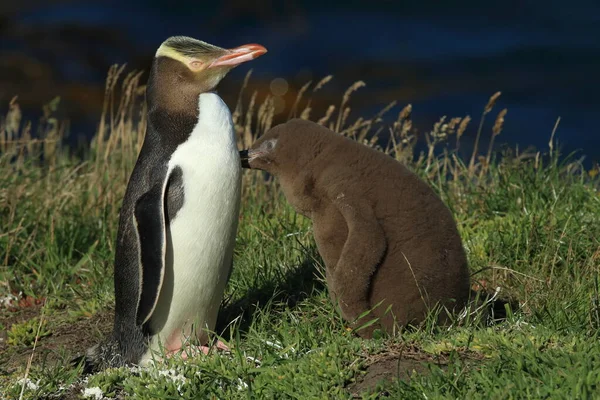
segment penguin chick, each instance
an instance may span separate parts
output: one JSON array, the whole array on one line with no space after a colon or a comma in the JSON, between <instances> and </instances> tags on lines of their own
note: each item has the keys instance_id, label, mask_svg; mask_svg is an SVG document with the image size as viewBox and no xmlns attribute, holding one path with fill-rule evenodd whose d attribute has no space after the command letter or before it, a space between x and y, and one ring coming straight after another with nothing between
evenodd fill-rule
<instances>
[{"instance_id":1,"label":"penguin chick","mask_svg":"<svg viewBox=\"0 0 600 400\"><path fill-rule=\"evenodd\" d=\"M310 121L295 119L273 128L255 142L242 158L242 164L247 167L266 171L278 178L286 199L300 213L311 219L317 247L326 265L326 277L331 298L340 308L342 317L360 327L375 319L375 323L357 332L368 339L376 328L391 332L398 327L422 322L431 308L438 305L457 311L465 306L470 296L469 275L466 258L455 222L449 210L429 186L399 162L383 153L344 137ZM360 317L371 309L371 314Z\"/></svg>"},{"instance_id":2,"label":"penguin chick","mask_svg":"<svg viewBox=\"0 0 600 400\"><path fill-rule=\"evenodd\" d=\"M239 211L241 179L240 161L230 111L218 95L212 91L231 68L266 53L264 46L252 44L228 50L188 37L178 36L167 39L159 48L153 61L146 90L148 126L142 148L127 187L120 214L116 249L114 278L115 296L115 315L113 332L108 340L88 350L86 357L86 371L131 364L146 364L163 350L173 352L180 350L186 341L207 344L207 331L213 330L225 286L231 271L233 251Z\"/></svg>"}]
</instances>

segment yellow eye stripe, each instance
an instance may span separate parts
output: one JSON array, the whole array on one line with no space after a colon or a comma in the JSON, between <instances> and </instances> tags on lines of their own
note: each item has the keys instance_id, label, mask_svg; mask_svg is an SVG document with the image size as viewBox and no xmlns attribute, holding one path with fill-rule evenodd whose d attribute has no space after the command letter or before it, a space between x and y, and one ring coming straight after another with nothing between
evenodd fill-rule
<instances>
[{"instance_id":1,"label":"yellow eye stripe","mask_svg":"<svg viewBox=\"0 0 600 400\"><path fill-rule=\"evenodd\" d=\"M171 58L172 59L179 61L187 65L190 60L191 60L190 57L183 55L174 49L168 46L169 45L162 44L158 49L155 56L158 57L162 56Z\"/></svg>"}]
</instances>

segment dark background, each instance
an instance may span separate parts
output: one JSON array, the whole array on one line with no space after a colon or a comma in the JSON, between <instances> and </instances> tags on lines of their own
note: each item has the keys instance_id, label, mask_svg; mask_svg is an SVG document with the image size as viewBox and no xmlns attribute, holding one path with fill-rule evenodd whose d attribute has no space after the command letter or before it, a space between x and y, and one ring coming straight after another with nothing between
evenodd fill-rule
<instances>
[{"instance_id":1,"label":"dark background","mask_svg":"<svg viewBox=\"0 0 600 400\"><path fill-rule=\"evenodd\" d=\"M600 1L530 1L526 0L445 2L439 1L276 1L272 0L188 1L151 1L1 0L0 6L0 111L15 94L28 115L38 115L42 106L56 96L61 96L61 111L72 121L71 136L91 136L94 132L102 105L105 75L111 63L127 63L130 69L148 69L155 50L166 37L178 34L189 35L223 47L231 47L256 42L269 48L268 54L233 71L218 89L228 104L233 105L245 73L253 67L252 87L266 95L274 78L281 77L287 80L290 88L283 98L287 107L291 106L296 92L305 82L333 73L334 79L315 101L317 108L333 103L338 104L345 89L357 80L364 80L368 85L355 94L351 102L355 115L370 116L392 100L399 100L396 112L407 103L413 103L413 119L418 129L426 130L443 115L451 117L469 114L475 119L466 135L465 142L473 141L478 118L490 95L499 90L503 93L486 127L485 144L496 114L502 108L508 108L505 129L498 141L524 148L530 144L545 150L557 117L563 117L556 135L565 152L577 151L588 156L587 162L600 160ZM317 110L312 118L323 115Z\"/></svg>"}]
</instances>

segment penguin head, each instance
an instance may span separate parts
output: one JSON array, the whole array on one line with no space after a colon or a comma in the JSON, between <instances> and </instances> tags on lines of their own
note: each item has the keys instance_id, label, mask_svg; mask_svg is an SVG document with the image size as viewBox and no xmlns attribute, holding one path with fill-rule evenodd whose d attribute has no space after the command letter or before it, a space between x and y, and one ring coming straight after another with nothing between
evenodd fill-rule
<instances>
[{"instance_id":1,"label":"penguin head","mask_svg":"<svg viewBox=\"0 0 600 400\"><path fill-rule=\"evenodd\" d=\"M160 45L156 53L148 85L151 90L151 98L153 94L171 93L175 97L185 98L189 95L193 95L196 99L199 94L212 91L229 71L240 64L258 57L266 53L266 48L257 44L249 44L230 49L224 49L196 39L184 36L172 36Z\"/></svg>"},{"instance_id":2,"label":"penguin head","mask_svg":"<svg viewBox=\"0 0 600 400\"><path fill-rule=\"evenodd\" d=\"M328 138L333 135L337 135L326 128L313 122L300 119L294 119L272 128L254 142L248 150L240 152L243 167L263 170L275 175L295 174L307 167L313 160L319 156L328 145Z\"/></svg>"}]
</instances>

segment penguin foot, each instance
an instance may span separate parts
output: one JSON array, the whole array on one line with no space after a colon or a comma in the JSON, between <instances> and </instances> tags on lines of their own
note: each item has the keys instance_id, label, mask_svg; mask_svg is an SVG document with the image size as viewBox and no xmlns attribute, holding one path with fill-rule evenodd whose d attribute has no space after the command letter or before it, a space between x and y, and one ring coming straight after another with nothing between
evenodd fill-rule
<instances>
[{"instance_id":1,"label":"penguin foot","mask_svg":"<svg viewBox=\"0 0 600 400\"><path fill-rule=\"evenodd\" d=\"M175 355L179 355L184 360L192 358L202 353L207 356L213 347L219 350L226 351L230 351L230 348L221 341L219 339L214 346L196 345L188 345L184 348L182 348L171 350L166 354L166 358L170 358Z\"/></svg>"},{"instance_id":2,"label":"penguin foot","mask_svg":"<svg viewBox=\"0 0 600 400\"><path fill-rule=\"evenodd\" d=\"M215 348L218 350L220 350L228 352L230 351L230 348L221 341L219 339L216 344L212 346L208 346L204 345L200 346L194 346L196 349L196 351L201 351L204 355L208 355L211 349Z\"/></svg>"},{"instance_id":3,"label":"penguin foot","mask_svg":"<svg viewBox=\"0 0 600 400\"><path fill-rule=\"evenodd\" d=\"M216 347L216 349L225 351L229 352L230 350L230 348L221 341L219 339L214 347ZM207 346L199 346L201 347L201 350L206 356L210 350L211 347Z\"/></svg>"}]
</instances>

